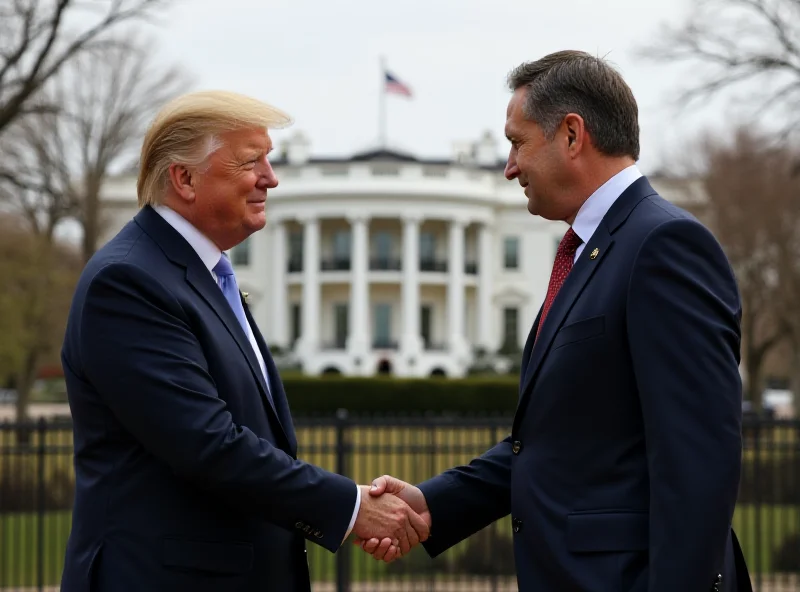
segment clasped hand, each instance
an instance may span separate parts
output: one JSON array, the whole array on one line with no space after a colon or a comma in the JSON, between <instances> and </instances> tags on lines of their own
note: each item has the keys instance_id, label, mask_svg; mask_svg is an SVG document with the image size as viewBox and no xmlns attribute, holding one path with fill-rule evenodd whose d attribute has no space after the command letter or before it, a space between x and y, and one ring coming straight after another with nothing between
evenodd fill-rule
<instances>
[{"instance_id":1,"label":"clasped hand","mask_svg":"<svg viewBox=\"0 0 800 592\"><path fill-rule=\"evenodd\" d=\"M372 487L362 486L361 508L353 529L356 536L354 543L378 560L382 560L388 563L405 555L416 545L427 540L430 533L431 517L424 495L418 488L388 475L374 479Z\"/></svg>"}]
</instances>

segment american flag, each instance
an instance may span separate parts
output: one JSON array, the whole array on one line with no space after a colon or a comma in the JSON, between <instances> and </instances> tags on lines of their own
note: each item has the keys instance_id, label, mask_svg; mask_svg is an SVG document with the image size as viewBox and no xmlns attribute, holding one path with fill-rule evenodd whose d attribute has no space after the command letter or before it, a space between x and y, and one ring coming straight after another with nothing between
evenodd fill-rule
<instances>
[{"instance_id":1,"label":"american flag","mask_svg":"<svg viewBox=\"0 0 800 592\"><path fill-rule=\"evenodd\" d=\"M389 93L394 93L409 97L412 97L411 89L405 84L400 81L389 72L385 72L385 91Z\"/></svg>"}]
</instances>

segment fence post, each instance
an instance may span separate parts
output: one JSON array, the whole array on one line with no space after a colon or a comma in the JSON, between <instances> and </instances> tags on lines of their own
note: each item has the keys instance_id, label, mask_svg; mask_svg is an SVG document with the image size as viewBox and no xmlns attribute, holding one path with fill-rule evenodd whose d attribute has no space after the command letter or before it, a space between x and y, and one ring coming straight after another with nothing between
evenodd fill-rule
<instances>
[{"instance_id":1,"label":"fence post","mask_svg":"<svg viewBox=\"0 0 800 592\"><path fill-rule=\"evenodd\" d=\"M338 409L336 413L336 472L341 475L347 475L347 460L348 448L346 436L346 431L348 427L348 413L346 409ZM344 543L336 554L336 588L337 592L349 592L350 588L351 556L351 545Z\"/></svg>"},{"instance_id":2,"label":"fence post","mask_svg":"<svg viewBox=\"0 0 800 592\"><path fill-rule=\"evenodd\" d=\"M37 464L38 493L37 508L38 517L37 524L37 584L39 592L42 592L44 588L44 565L45 561L44 552L44 546L45 530L44 526L46 509L45 502L46 487L45 480L46 430L47 426L44 418L40 417L38 423L38 433L39 441L38 445Z\"/></svg>"}]
</instances>

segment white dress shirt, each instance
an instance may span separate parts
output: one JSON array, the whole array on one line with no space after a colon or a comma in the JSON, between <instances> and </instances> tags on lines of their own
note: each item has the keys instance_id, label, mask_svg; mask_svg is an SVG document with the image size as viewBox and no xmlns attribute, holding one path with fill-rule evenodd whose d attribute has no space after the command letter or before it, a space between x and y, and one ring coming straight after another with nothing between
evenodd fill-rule
<instances>
[{"instance_id":1,"label":"white dress shirt","mask_svg":"<svg viewBox=\"0 0 800 592\"><path fill-rule=\"evenodd\" d=\"M582 242L577 249L574 260L577 261L584 248L615 201L630 185L643 175L635 164L620 171L601 186L586 200L578 212L572 226L573 231L581 238Z\"/></svg>"},{"instance_id":2,"label":"white dress shirt","mask_svg":"<svg viewBox=\"0 0 800 592\"><path fill-rule=\"evenodd\" d=\"M213 270L222 255L222 251L207 237L183 217L169 207L162 205L156 205L153 209L183 237L195 251L218 285L217 278ZM264 360L254 336L253 331L248 322L247 331L249 341L253 350L257 357L269 391L271 390ZM360 507L361 491L357 485L357 496L355 506L348 529L344 538L348 537L354 525Z\"/></svg>"}]
</instances>

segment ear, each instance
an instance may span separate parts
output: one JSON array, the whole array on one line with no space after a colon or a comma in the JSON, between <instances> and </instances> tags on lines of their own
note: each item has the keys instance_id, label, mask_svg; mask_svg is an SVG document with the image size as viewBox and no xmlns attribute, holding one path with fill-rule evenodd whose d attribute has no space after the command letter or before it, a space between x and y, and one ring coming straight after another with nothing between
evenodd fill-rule
<instances>
[{"instance_id":1,"label":"ear","mask_svg":"<svg viewBox=\"0 0 800 592\"><path fill-rule=\"evenodd\" d=\"M588 141L584 120L580 115L573 113L568 113L563 120L562 125L567 153L573 158L580 154L584 146Z\"/></svg>"},{"instance_id":2,"label":"ear","mask_svg":"<svg viewBox=\"0 0 800 592\"><path fill-rule=\"evenodd\" d=\"M184 165L172 163L168 170L169 184L175 194L182 200L190 203L194 201L196 196L195 190L196 176L196 172L191 170Z\"/></svg>"}]
</instances>

